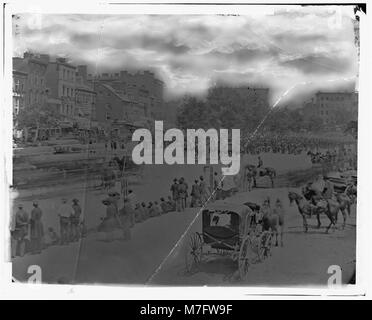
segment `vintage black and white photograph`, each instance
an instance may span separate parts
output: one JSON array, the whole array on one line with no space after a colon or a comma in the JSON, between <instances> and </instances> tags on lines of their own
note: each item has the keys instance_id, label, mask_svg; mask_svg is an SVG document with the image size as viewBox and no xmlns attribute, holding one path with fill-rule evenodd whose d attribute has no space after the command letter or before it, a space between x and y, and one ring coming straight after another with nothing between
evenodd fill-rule
<instances>
[{"instance_id":1,"label":"vintage black and white photograph","mask_svg":"<svg viewBox=\"0 0 372 320\"><path fill-rule=\"evenodd\" d=\"M10 253L13 281L26 283L33 277L43 284L83 284L148 286L327 287L331 285L356 284L357 244L358 127L360 42L360 15L365 14L358 5L335 5L295 5L253 5L245 8L244 12L208 13L140 13L84 13L14 12L11 19L12 127L12 172L8 187L10 200L9 221Z\"/></svg>"}]
</instances>

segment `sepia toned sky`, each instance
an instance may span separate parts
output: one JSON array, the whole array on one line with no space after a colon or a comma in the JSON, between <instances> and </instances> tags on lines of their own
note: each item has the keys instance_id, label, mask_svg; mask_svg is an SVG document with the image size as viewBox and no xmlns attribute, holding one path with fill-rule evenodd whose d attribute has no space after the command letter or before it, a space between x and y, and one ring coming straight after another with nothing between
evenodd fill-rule
<instances>
[{"instance_id":1,"label":"sepia toned sky","mask_svg":"<svg viewBox=\"0 0 372 320\"><path fill-rule=\"evenodd\" d=\"M300 8L278 11L272 14L231 16L232 15L41 15L21 14L13 18L13 41L14 55L19 56L26 50L67 57L75 64L88 64L90 73L116 71L121 70L150 69L157 72L165 84L168 97L188 93L202 94L212 83L221 82L236 85L253 85L271 88L273 103L289 89L288 97L305 95L314 90L348 89L354 86L358 65L357 51L354 42L354 30L350 15L333 7L322 7L315 8Z\"/></svg>"}]
</instances>

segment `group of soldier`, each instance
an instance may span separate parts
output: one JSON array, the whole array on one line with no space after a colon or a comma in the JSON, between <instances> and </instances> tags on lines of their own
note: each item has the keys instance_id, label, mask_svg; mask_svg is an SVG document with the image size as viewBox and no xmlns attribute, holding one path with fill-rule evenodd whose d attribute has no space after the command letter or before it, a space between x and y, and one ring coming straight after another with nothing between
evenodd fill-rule
<instances>
[{"instance_id":1,"label":"group of soldier","mask_svg":"<svg viewBox=\"0 0 372 320\"><path fill-rule=\"evenodd\" d=\"M242 139L242 148L243 152L255 155L265 152L296 154L300 154L304 151L309 151L316 152L321 149L341 148L345 142L334 139L322 137L315 137L307 135L295 135L297 136L289 135L281 135L277 134L275 135L271 134L257 134L251 140L248 136Z\"/></svg>"}]
</instances>

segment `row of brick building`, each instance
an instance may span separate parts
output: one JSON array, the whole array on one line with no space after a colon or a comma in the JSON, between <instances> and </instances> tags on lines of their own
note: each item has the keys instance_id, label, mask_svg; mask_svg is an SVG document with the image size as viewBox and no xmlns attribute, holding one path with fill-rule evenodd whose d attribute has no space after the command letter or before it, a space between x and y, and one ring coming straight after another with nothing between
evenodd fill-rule
<instances>
[{"instance_id":1,"label":"row of brick building","mask_svg":"<svg viewBox=\"0 0 372 320\"><path fill-rule=\"evenodd\" d=\"M318 91L311 99L305 103L302 110L305 117L310 117L315 116L321 119L324 125L332 126L353 120L357 120L358 116L358 92L326 92Z\"/></svg>"},{"instance_id":2,"label":"row of brick building","mask_svg":"<svg viewBox=\"0 0 372 320\"><path fill-rule=\"evenodd\" d=\"M149 124L151 119L162 119L163 91L163 82L155 77L154 73L148 71L133 73L123 71L113 74L104 73L96 76L87 73L87 66L83 65L75 66L64 58L57 58L53 61L46 55L26 52L22 57L13 57L13 111L15 120L22 108L31 108L35 106L45 106L58 114L60 127L86 129L97 128L110 130L113 123L124 123L141 126Z\"/></svg>"}]
</instances>

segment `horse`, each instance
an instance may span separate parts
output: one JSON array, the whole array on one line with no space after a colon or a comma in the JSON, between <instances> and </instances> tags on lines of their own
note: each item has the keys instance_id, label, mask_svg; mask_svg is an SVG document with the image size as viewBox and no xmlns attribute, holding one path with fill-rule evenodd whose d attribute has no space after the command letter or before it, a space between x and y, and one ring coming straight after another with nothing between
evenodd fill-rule
<instances>
[{"instance_id":1,"label":"horse","mask_svg":"<svg viewBox=\"0 0 372 320\"><path fill-rule=\"evenodd\" d=\"M357 189L355 185L350 185L346 187L344 194L346 194L349 198L351 202L351 204L354 204L356 200L357 194Z\"/></svg>"},{"instance_id":2,"label":"horse","mask_svg":"<svg viewBox=\"0 0 372 320\"><path fill-rule=\"evenodd\" d=\"M342 193L337 193L336 196L336 198L340 206L340 209L343 215L344 220L346 221L346 217L351 215L351 200L346 194Z\"/></svg>"},{"instance_id":3,"label":"horse","mask_svg":"<svg viewBox=\"0 0 372 320\"><path fill-rule=\"evenodd\" d=\"M262 168L264 169L259 171L259 176L261 177L268 176L270 179L272 188L274 188L274 178L276 178L276 170L273 168L269 167Z\"/></svg>"},{"instance_id":4,"label":"horse","mask_svg":"<svg viewBox=\"0 0 372 320\"><path fill-rule=\"evenodd\" d=\"M275 236L275 246L278 246L278 234L279 236L278 228L280 225L281 231L280 235L281 237L281 246L283 246L283 238L284 216L284 212L280 201L278 198L275 208L271 209L270 203L270 199L266 199L260 209L263 215L262 218L262 231L271 231Z\"/></svg>"},{"instance_id":5,"label":"horse","mask_svg":"<svg viewBox=\"0 0 372 320\"><path fill-rule=\"evenodd\" d=\"M316 215L318 224L316 228L320 228L321 224L320 219L320 214L324 212L330 221L330 223L326 229L326 233L328 233L331 226L336 227L338 213L340 210L340 204L335 200L331 199L323 200L318 200L317 205L313 205L310 201L305 200L303 196L302 196L292 191L288 193L288 197L291 205L294 201L296 203L298 210L301 215L303 219L303 225L305 234L308 230L307 220L306 216L311 216L314 211ZM343 227L345 226L346 220L344 219Z\"/></svg>"}]
</instances>

